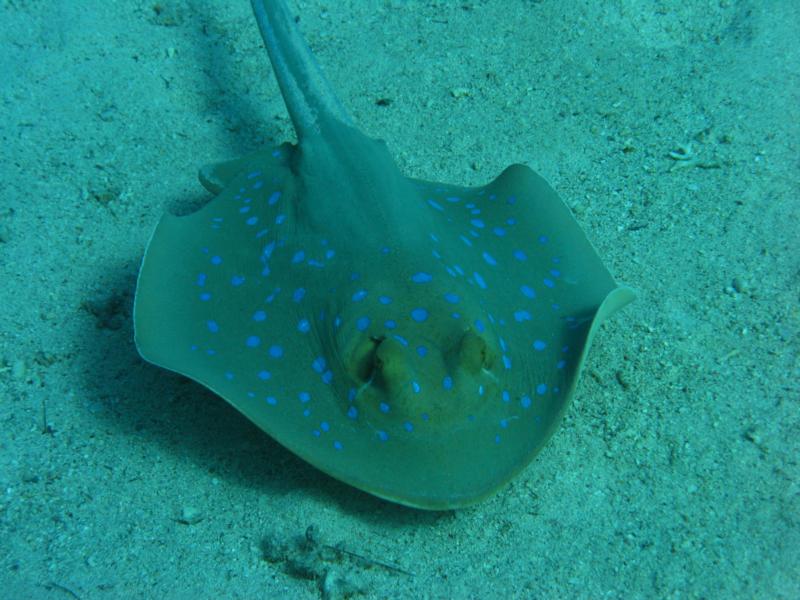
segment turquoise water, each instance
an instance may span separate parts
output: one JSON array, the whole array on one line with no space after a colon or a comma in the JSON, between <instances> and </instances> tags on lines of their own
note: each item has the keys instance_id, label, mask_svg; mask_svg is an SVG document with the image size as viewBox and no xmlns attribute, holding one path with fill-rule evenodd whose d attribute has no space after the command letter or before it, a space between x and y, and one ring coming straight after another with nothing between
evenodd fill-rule
<instances>
[{"instance_id":1,"label":"turquoise water","mask_svg":"<svg viewBox=\"0 0 800 600\"><path fill-rule=\"evenodd\" d=\"M798 596L798 388L797 232L799 176L797 161L800 12L793 2L567 3L518 1L295 3L302 30L354 119L372 136L384 138L404 172L416 177L472 185L485 183L514 161L527 164L545 177L568 203L613 274L637 289L640 298L601 330L563 425L536 460L504 490L475 508L430 514L383 502L323 475L289 453L202 387L141 362L132 343L131 300L142 251L162 211L190 212L208 200L196 181L197 166L292 138L293 133L246 2L85 3L6 0L0 6L3 164L0 168L0 478L0 582L9 598L273 598L343 597L349 589L370 598L793 598Z\"/></svg>"}]
</instances>

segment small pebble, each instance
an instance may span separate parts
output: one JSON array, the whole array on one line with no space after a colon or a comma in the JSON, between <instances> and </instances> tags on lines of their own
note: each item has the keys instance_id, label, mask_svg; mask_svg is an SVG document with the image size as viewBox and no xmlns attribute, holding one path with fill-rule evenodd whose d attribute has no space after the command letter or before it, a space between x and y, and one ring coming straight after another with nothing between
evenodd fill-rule
<instances>
[{"instance_id":1,"label":"small pebble","mask_svg":"<svg viewBox=\"0 0 800 600\"><path fill-rule=\"evenodd\" d=\"M181 513L178 522L187 525L193 525L198 523L204 519L203 513L195 507L190 506L186 506L181 509Z\"/></svg>"},{"instance_id":2,"label":"small pebble","mask_svg":"<svg viewBox=\"0 0 800 600\"><path fill-rule=\"evenodd\" d=\"M11 372L12 378L18 381L24 381L27 375L27 367L25 361L22 359L18 359L13 361L11 368Z\"/></svg>"},{"instance_id":3,"label":"small pebble","mask_svg":"<svg viewBox=\"0 0 800 600\"><path fill-rule=\"evenodd\" d=\"M731 283L731 287L738 293L744 294L748 292L749 288L745 282L736 276Z\"/></svg>"}]
</instances>

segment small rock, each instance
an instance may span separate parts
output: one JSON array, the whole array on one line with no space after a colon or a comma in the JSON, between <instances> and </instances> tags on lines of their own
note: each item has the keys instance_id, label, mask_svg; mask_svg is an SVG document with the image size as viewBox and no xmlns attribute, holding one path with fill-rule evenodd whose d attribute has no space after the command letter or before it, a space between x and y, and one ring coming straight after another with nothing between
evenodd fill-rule
<instances>
[{"instance_id":1,"label":"small rock","mask_svg":"<svg viewBox=\"0 0 800 600\"><path fill-rule=\"evenodd\" d=\"M27 376L27 365L23 359L17 359L12 362L11 369L11 374L13 379L19 381L24 381Z\"/></svg>"},{"instance_id":2,"label":"small rock","mask_svg":"<svg viewBox=\"0 0 800 600\"><path fill-rule=\"evenodd\" d=\"M748 293L749 289L748 285L744 281L737 277L736 277L731 281L731 286L737 293L744 294Z\"/></svg>"},{"instance_id":3,"label":"small rock","mask_svg":"<svg viewBox=\"0 0 800 600\"><path fill-rule=\"evenodd\" d=\"M181 513L178 522L187 525L193 525L198 523L204 519L203 513L195 507L190 506L186 506L181 509Z\"/></svg>"}]
</instances>

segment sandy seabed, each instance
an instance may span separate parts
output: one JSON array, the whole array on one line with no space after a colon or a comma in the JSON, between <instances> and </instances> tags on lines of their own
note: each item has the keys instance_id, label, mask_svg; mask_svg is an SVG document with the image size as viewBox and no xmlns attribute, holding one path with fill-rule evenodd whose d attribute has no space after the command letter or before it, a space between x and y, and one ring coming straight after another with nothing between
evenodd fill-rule
<instances>
[{"instance_id":1,"label":"sandy seabed","mask_svg":"<svg viewBox=\"0 0 800 600\"><path fill-rule=\"evenodd\" d=\"M800 178L800 5L790 0L552 2L530 0L293 2L303 32L345 105L367 133L384 139L408 176L473 185L488 182L510 163L524 162L543 175L564 198L616 277L637 289L640 297L601 330L565 422L541 455L498 495L470 509L430 514L383 502L332 479L293 456L202 386L142 362L132 342L131 304L139 261L162 211L188 212L209 199L195 181L197 166L292 139L293 133L247 3L204 0L138 1L1 0L0 5L0 85L2 153L0 180L0 595L9 598L551 598L800 598L799 348Z\"/></svg>"}]
</instances>

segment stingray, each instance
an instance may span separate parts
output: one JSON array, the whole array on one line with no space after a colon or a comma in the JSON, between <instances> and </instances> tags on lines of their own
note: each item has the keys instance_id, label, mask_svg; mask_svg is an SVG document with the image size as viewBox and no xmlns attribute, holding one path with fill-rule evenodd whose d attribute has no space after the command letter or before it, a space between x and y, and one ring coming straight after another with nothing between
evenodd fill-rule
<instances>
[{"instance_id":1,"label":"stingray","mask_svg":"<svg viewBox=\"0 0 800 600\"><path fill-rule=\"evenodd\" d=\"M299 141L200 169L200 181L216 197L191 216L162 216L146 250L138 279L134 311L135 342L143 359L193 379L218 394L286 448L331 476L384 499L427 510L467 506L495 492L524 468L552 435L568 405L591 341L601 322L633 298L632 290L617 285L562 200L543 179L524 165L511 165L486 186L468 187L411 179L400 173L384 142L367 137L356 128L323 75L283 1L252 1L252 8Z\"/></svg>"}]
</instances>

